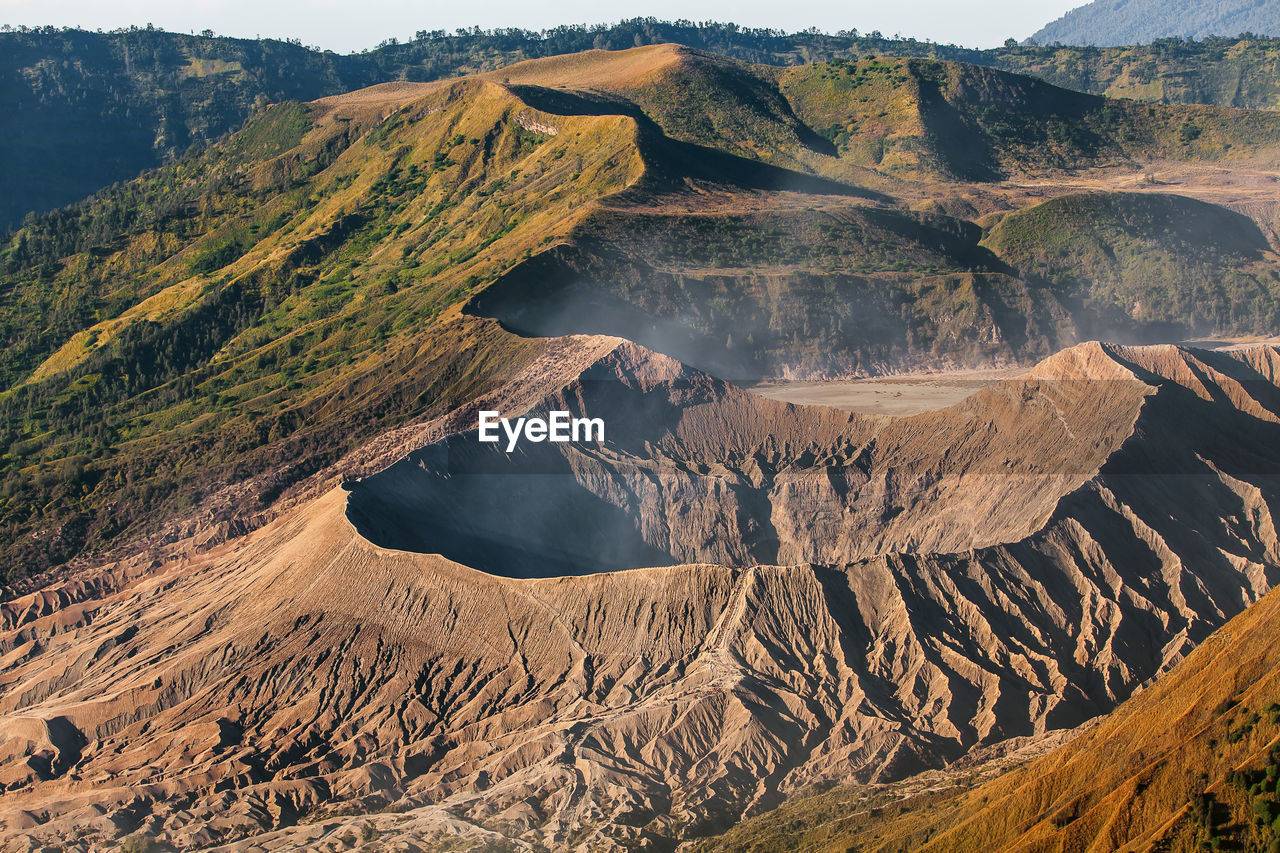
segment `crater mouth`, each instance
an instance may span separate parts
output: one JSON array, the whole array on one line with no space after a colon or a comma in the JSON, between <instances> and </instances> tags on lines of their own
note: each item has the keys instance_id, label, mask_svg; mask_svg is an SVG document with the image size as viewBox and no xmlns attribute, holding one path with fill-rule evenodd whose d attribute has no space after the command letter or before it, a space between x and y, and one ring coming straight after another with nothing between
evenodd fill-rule
<instances>
[{"instance_id":1,"label":"crater mouth","mask_svg":"<svg viewBox=\"0 0 1280 853\"><path fill-rule=\"evenodd\" d=\"M953 553L1020 540L1045 524L1062 498L1085 483L1131 433L1149 386L1140 382L1046 381L1026 377L997 381L947 408L901 417L867 417L829 406L803 406L766 398L664 359L660 371L640 347L609 357L546 398L526 415L545 419L549 412L565 411L575 418L601 417L607 424L604 441L555 443L522 440L508 453L505 441L482 443L477 430L456 434L413 452L377 474L347 484L347 517L365 539L386 549L435 554L485 573L512 578L558 577L683 564L840 566L886 553Z\"/></svg>"},{"instance_id":2,"label":"crater mouth","mask_svg":"<svg viewBox=\"0 0 1280 853\"><path fill-rule=\"evenodd\" d=\"M744 491L721 478L707 479L690 470L659 471L662 465L632 458L605 446L523 445L511 453L479 442L474 432L449 438L415 452L384 471L348 486L348 516L363 537L384 548L439 554L455 562L495 575L514 578L558 577L696 562L743 565L770 562L777 554L777 539L755 513L740 512L696 538L673 538L667 514L685 519L715 498L732 501L732 493ZM674 493L662 500L654 475L672 482Z\"/></svg>"}]
</instances>

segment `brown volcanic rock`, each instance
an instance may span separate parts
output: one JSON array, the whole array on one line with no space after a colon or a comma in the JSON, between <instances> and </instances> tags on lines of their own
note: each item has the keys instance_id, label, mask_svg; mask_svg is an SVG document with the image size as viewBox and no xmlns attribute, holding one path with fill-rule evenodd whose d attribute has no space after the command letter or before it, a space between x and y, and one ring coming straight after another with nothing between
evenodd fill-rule
<instances>
[{"instance_id":1,"label":"brown volcanic rock","mask_svg":"<svg viewBox=\"0 0 1280 853\"><path fill-rule=\"evenodd\" d=\"M570 341L564 357L581 375L549 377L538 408L609 414L605 445L526 445L510 457L464 435L412 452L402 463L301 506L246 538L142 572L124 566L96 599L50 589L0 604L0 829L12 849L76 838L72 850L141 830L179 848L228 841L240 849L319 849L370 826L386 840L446 836L491 846L499 834L560 849L594 846L669 849L674 840L714 829L807 783L832 778L889 779L960 756L974 746L1072 724L1113 706L1274 584L1280 564L1272 510L1280 444L1280 354L1270 347L1229 354L1085 344L949 409L901 419L871 418L762 400L622 341ZM513 497L541 495L562 524L560 541L528 535L526 545L556 567L587 552L596 518L630 519L633 550L616 549L617 570L638 553L684 564L572 577L500 578L446 558L473 553L501 569L527 525ZM489 503L463 481L490 478ZM432 518L453 508L498 516ZM535 576L538 561L525 559L515 570Z\"/></svg>"}]
</instances>

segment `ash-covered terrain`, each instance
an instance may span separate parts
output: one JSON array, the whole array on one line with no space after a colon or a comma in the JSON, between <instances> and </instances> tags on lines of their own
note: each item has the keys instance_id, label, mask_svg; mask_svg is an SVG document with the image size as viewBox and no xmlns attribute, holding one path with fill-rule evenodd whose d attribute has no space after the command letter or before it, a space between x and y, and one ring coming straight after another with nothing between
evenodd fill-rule
<instances>
[{"instance_id":1,"label":"ash-covered terrain","mask_svg":"<svg viewBox=\"0 0 1280 853\"><path fill-rule=\"evenodd\" d=\"M395 448L384 470L306 501L250 536L168 561L121 563L4 603L4 834L44 844L136 833L179 847L219 842L237 850L314 848L370 826L383 838L510 844L514 849L669 849L678 841L722 830L821 780L890 781L958 758L975 747L1077 724L1114 706L1271 588L1280 570L1272 511L1280 424L1279 353L1269 346L1228 353L1083 344L947 409L894 419L767 401L618 339L574 338L499 393L544 407L609 408L611 421L633 425L600 444L506 455L455 435L430 446ZM600 517L615 525L602 547Z\"/></svg>"}]
</instances>

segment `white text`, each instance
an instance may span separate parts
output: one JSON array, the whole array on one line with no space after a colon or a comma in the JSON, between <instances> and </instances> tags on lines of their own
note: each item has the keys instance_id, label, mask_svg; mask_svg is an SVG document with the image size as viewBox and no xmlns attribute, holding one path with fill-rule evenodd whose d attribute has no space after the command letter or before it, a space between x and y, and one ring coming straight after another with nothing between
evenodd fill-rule
<instances>
[{"instance_id":1,"label":"white text","mask_svg":"<svg viewBox=\"0 0 1280 853\"><path fill-rule=\"evenodd\" d=\"M512 453L522 435L527 440L536 443L546 441L557 443L592 441L604 441L604 421L600 418L573 418L568 411L551 411L546 418L537 417L501 418L498 411L480 411L478 429L479 441L485 443L498 443L501 439L499 428L507 437L506 453Z\"/></svg>"}]
</instances>

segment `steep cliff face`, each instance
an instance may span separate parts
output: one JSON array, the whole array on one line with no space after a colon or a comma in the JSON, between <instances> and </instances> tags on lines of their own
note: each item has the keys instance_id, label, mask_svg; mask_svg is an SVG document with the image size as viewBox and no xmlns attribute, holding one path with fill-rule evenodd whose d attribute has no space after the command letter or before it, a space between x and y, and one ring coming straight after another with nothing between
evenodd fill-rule
<instances>
[{"instance_id":1,"label":"steep cliff face","mask_svg":"<svg viewBox=\"0 0 1280 853\"><path fill-rule=\"evenodd\" d=\"M929 269L900 272L875 267L828 270L789 264L661 263L641 255L591 245L559 248L519 265L469 302L468 310L522 334L546 337L595 331L628 338L720 376L736 380L843 377L922 368L1028 363L1078 341L1077 318L1053 292L1001 272ZM709 218L709 227L727 231L730 250L753 252L757 225ZM900 246L903 255L916 246ZM849 230L850 239L865 235Z\"/></svg>"},{"instance_id":2,"label":"steep cliff face","mask_svg":"<svg viewBox=\"0 0 1280 853\"><path fill-rule=\"evenodd\" d=\"M1233 354L1083 344L947 410L903 419L868 418L765 401L623 342L588 339L567 345L585 369L511 392L504 414L559 408L588 413L607 403L613 428L602 445L544 445L509 457L458 434L305 505L246 538L159 565L115 567L111 584L88 577L4 603L0 611L1 827L15 849L34 841L82 846L139 831L178 846L224 842L242 849L314 848L360 832L531 849L663 849L769 806L799 786L826 779L889 779L960 756L976 745L1073 724L1113 706L1270 588L1280 575L1274 514L1280 453L1280 352L1266 347ZM599 534L596 512L630 537L583 577L541 577L553 547L581 561ZM507 578L497 574L533 524L502 522L541 497L549 526ZM460 564L479 554L488 573Z\"/></svg>"}]
</instances>

